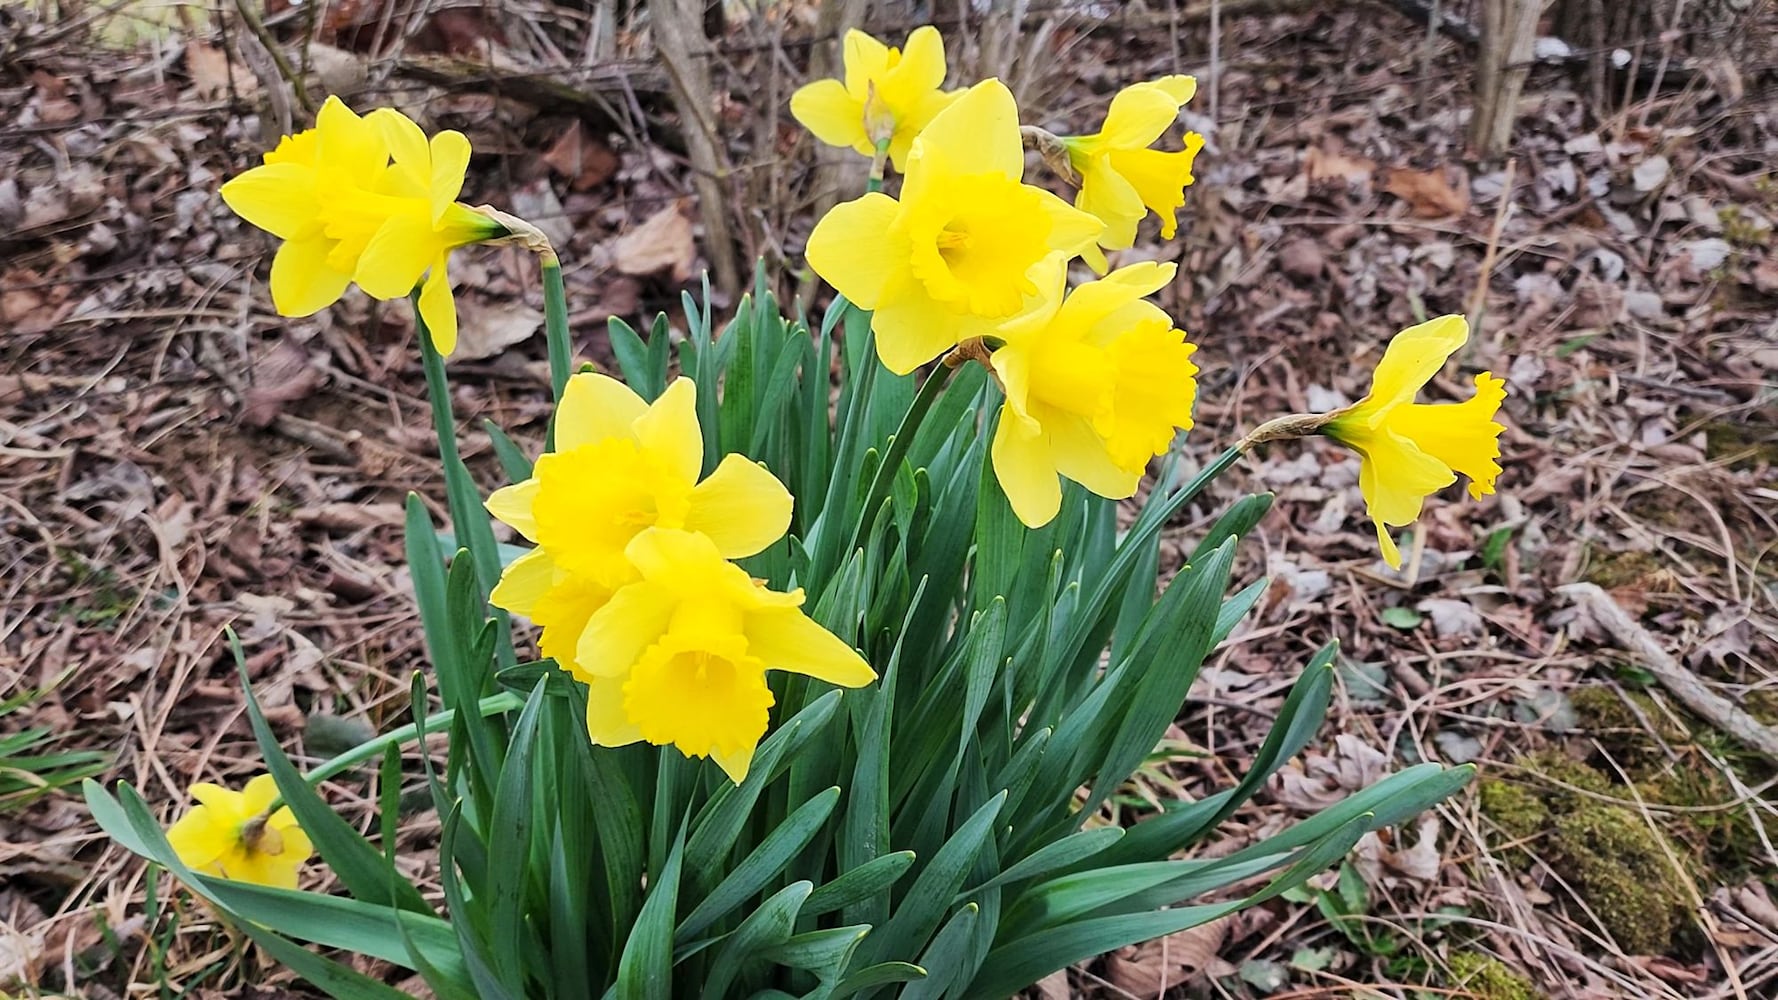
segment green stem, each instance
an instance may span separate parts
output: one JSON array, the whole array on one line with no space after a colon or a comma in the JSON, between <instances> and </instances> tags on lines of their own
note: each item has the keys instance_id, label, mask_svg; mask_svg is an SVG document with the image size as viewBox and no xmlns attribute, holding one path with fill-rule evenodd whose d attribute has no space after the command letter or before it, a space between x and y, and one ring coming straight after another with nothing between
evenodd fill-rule
<instances>
[{"instance_id":1,"label":"green stem","mask_svg":"<svg viewBox=\"0 0 1778 1000\"><path fill-rule=\"evenodd\" d=\"M568 324L563 277L559 260L554 253L540 255L542 271L547 346L553 399L559 403L571 373L572 349Z\"/></svg>"},{"instance_id":2,"label":"green stem","mask_svg":"<svg viewBox=\"0 0 1778 1000\"><path fill-rule=\"evenodd\" d=\"M501 565L494 537L478 491L461 459L456 439L455 419L443 357L437 351L420 311L417 291L412 295L417 337L420 343L428 396L446 484L448 506L456 545L470 553L484 597L501 576ZM493 609L498 639L497 654L503 667L517 663L510 636L509 619L505 611Z\"/></svg>"},{"instance_id":3,"label":"green stem","mask_svg":"<svg viewBox=\"0 0 1778 1000\"><path fill-rule=\"evenodd\" d=\"M415 722L369 740L326 761L306 774L305 778L309 784L316 785L381 753L389 746L405 744L417 739L422 727ZM523 708L524 699L510 690L480 699L477 714L484 717ZM427 733L447 731L456 716L455 710L447 709L426 717L424 728Z\"/></svg>"},{"instance_id":4,"label":"green stem","mask_svg":"<svg viewBox=\"0 0 1778 1000\"><path fill-rule=\"evenodd\" d=\"M881 192L884 180L885 169L890 143L889 138L879 139L876 144L867 185L867 192L872 193Z\"/></svg>"},{"instance_id":5,"label":"green stem","mask_svg":"<svg viewBox=\"0 0 1778 1000\"><path fill-rule=\"evenodd\" d=\"M888 495L900 465L907 455L919 427L946 385L953 369L950 365L941 364L930 374L889 442L871 482L849 544L841 554L842 559L858 548L873 525L878 505Z\"/></svg>"}]
</instances>

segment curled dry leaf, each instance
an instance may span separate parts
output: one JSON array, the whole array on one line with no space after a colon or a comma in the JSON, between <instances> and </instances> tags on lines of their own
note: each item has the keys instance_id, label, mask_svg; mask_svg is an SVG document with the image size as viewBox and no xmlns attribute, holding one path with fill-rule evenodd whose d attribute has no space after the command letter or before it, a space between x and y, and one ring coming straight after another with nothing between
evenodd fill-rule
<instances>
[{"instance_id":1,"label":"curled dry leaf","mask_svg":"<svg viewBox=\"0 0 1778 1000\"><path fill-rule=\"evenodd\" d=\"M639 276L668 272L676 283L690 280L695 250L691 223L675 202L652 215L639 226L619 236L612 241L609 248L614 266L622 273Z\"/></svg>"},{"instance_id":2,"label":"curled dry leaf","mask_svg":"<svg viewBox=\"0 0 1778 1000\"><path fill-rule=\"evenodd\" d=\"M1219 957L1229 935L1234 917L1225 917L1126 949L1107 961L1106 976L1113 986L1137 996L1156 996L1173 987L1187 984L1206 976L1220 978L1234 974L1236 968Z\"/></svg>"},{"instance_id":3,"label":"curled dry leaf","mask_svg":"<svg viewBox=\"0 0 1778 1000\"><path fill-rule=\"evenodd\" d=\"M542 315L535 309L521 301L503 301L495 303L485 303L470 297L459 297L458 302L460 317L458 343L452 357L459 360L476 360L491 357L535 334L542 327Z\"/></svg>"},{"instance_id":4,"label":"curled dry leaf","mask_svg":"<svg viewBox=\"0 0 1778 1000\"><path fill-rule=\"evenodd\" d=\"M1447 169L1424 171L1394 167L1388 171L1385 190L1409 203L1412 216L1419 218L1437 218L1465 214L1471 206L1467 183L1452 184Z\"/></svg>"},{"instance_id":5,"label":"curled dry leaf","mask_svg":"<svg viewBox=\"0 0 1778 1000\"><path fill-rule=\"evenodd\" d=\"M620 163L618 156L609 147L587 135L582 123L576 118L543 156L544 162L568 180L570 188L575 191L585 191L604 183L616 173Z\"/></svg>"}]
</instances>

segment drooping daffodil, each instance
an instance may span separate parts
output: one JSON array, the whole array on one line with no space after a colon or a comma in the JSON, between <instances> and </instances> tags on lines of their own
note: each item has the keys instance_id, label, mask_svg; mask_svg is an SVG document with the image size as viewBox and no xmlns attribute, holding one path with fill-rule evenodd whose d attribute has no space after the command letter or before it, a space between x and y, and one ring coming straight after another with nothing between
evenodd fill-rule
<instances>
[{"instance_id":1,"label":"drooping daffodil","mask_svg":"<svg viewBox=\"0 0 1778 1000\"><path fill-rule=\"evenodd\" d=\"M711 757L737 784L746 778L756 746L767 729L774 697L766 682L766 671L781 670L805 675L842 687L860 687L877 675L853 648L809 618L800 608L805 596L800 589L786 593L770 590L723 557L714 541L700 533L654 528L638 533L626 549L640 579L619 589L590 620L579 642L578 661L589 674L588 734L595 745L619 746L643 740L658 745L673 745L689 757Z\"/></svg>"},{"instance_id":2,"label":"drooping daffodil","mask_svg":"<svg viewBox=\"0 0 1778 1000\"><path fill-rule=\"evenodd\" d=\"M820 79L800 88L791 96L791 114L820 141L832 146L849 147L866 156L874 156L877 143L886 139L888 157L898 171L904 170L913 141L938 113L958 97L961 91L946 92L941 89L947 72L943 41L937 29L923 25L908 36L904 50L888 46L866 33L852 28L843 40L843 79Z\"/></svg>"},{"instance_id":3,"label":"drooping daffodil","mask_svg":"<svg viewBox=\"0 0 1778 1000\"><path fill-rule=\"evenodd\" d=\"M892 371L904 375L962 341L991 334L999 323L1024 309L1026 297L1040 293L1033 271L1051 254L1068 259L1091 245L1103 227L1099 220L1039 188L1022 183L1025 160L1014 98L998 79L978 84L934 118L913 144L899 199L875 192L835 207L818 222L808 241L807 258L812 268L850 301L873 312L872 326L880 359Z\"/></svg>"},{"instance_id":4,"label":"drooping daffodil","mask_svg":"<svg viewBox=\"0 0 1778 1000\"><path fill-rule=\"evenodd\" d=\"M1495 419L1506 392L1505 381L1485 371L1474 377L1475 395L1460 403L1426 404L1414 402L1417 394L1468 339L1469 327L1463 316L1448 315L1408 328L1393 337L1375 371L1370 392L1356 404L1330 415L1320 432L1356 451L1361 459L1360 488L1375 526L1381 553L1391 567L1400 568L1402 556L1388 528L1408 525L1418 518L1425 498L1454 482L1459 472L1469 480L1468 492L1475 500L1492 493L1501 470L1498 438L1505 428Z\"/></svg>"},{"instance_id":5,"label":"drooping daffodil","mask_svg":"<svg viewBox=\"0 0 1778 1000\"><path fill-rule=\"evenodd\" d=\"M990 453L996 475L1017 516L1031 528L1048 523L1058 512L1061 496L1059 476L1079 483L1100 496L1119 500L1133 495L1150 459L1167 451L1177 431L1191 428L1197 366L1191 360L1195 349L1164 311L1144 298L1174 280L1176 265L1150 262L1126 266L1099 280L1081 284L1063 298L1064 268L1058 263L1047 264L1043 278L1053 293L1038 297L1036 308L1000 326L1001 346L991 352L990 364L1006 391Z\"/></svg>"},{"instance_id":6,"label":"drooping daffodil","mask_svg":"<svg viewBox=\"0 0 1778 1000\"><path fill-rule=\"evenodd\" d=\"M312 844L288 808L267 812L279 795L271 775L258 775L239 792L208 782L193 784L189 794L199 802L168 829L166 838L181 862L196 871L234 880L287 889L296 889L300 867L312 854Z\"/></svg>"},{"instance_id":7,"label":"drooping daffodil","mask_svg":"<svg viewBox=\"0 0 1778 1000\"><path fill-rule=\"evenodd\" d=\"M374 298L404 298L424 279L418 309L435 347L444 355L454 348L458 321L444 264L449 249L510 235L507 226L479 210L457 203L469 157L469 142L459 133L447 130L429 140L411 120L388 108L360 117L336 97L329 97L317 115L316 127L284 138L260 165L223 184L220 194L237 215L283 240L274 258L271 276L272 303L282 316L308 316L334 303L354 281Z\"/></svg>"},{"instance_id":8,"label":"drooping daffodil","mask_svg":"<svg viewBox=\"0 0 1778 1000\"><path fill-rule=\"evenodd\" d=\"M1100 218L1105 227L1096 244L1083 255L1102 274L1107 266L1101 249L1127 249L1133 246L1138 225L1150 210L1160 217L1162 238L1172 239L1177 229L1177 211L1184 203L1184 188L1193 183L1193 164L1204 138L1195 132L1185 132L1183 149L1169 152L1149 148L1176 122L1180 108L1194 96L1197 82L1191 76L1175 75L1127 87L1114 96L1100 130L1090 135L1062 138L1070 166L1081 180L1075 206Z\"/></svg>"}]
</instances>

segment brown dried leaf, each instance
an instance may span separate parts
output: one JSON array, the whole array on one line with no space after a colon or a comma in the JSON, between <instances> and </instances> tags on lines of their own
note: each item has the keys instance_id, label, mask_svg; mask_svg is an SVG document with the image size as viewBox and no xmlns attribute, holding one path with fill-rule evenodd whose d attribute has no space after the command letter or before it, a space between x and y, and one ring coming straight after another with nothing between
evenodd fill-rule
<instances>
[{"instance_id":1,"label":"brown dried leaf","mask_svg":"<svg viewBox=\"0 0 1778 1000\"><path fill-rule=\"evenodd\" d=\"M1311 186L1336 182L1359 194L1368 193L1376 167L1376 161L1348 154L1339 149L1325 149L1321 147L1310 147L1305 154L1301 170Z\"/></svg>"},{"instance_id":2,"label":"brown dried leaf","mask_svg":"<svg viewBox=\"0 0 1778 1000\"><path fill-rule=\"evenodd\" d=\"M250 385L242 396L242 422L255 427L268 427L282 411L285 404L305 397L322 385L323 377L310 363L307 353L297 344L287 339L280 339L253 358Z\"/></svg>"},{"instance_id":3,"label":"brown dried leaf","mask_svg":"<svg viewBox=\"0 0 1778 1000\"><path fill-rule=\"evenodd\" d=\"M1107 960L1106 975L1113 986L1138 996L1156 996L1173 987L1190 983L1208 973L1212 976L1231 974L1234 970L1218 957L1229 935L1232 917L1225 917L1123 950Z\"/></svg>"},{"instance_id":4,"label":"brown dried leaf","mask_svg":"<svg viewBox=\"0 0 1778 1000\"><path fill-rule=\"evenodd\" d=\"M647 219L639 226L613 240L610 246L614 266L623 273L640 276L668 271L677 283L691 278L695 248L691 224L675 203L667 206Z\"/></svg>"},{"instance_id":5,"label":"brown dried leaf","mask_svg":"<svg viewBox=\"0 0 1778 1000\"><path fill-rule=\"evenodd\" d=\"M605 144L588 136L577 118L541 158L568 181L573 191L585 191L604 183L616 173L620 163L618 156Z\"/></svg>"},{"instance_id":6,"label":"brown dried leaf","mask_svg":"<svg viewBox=\"0 0 1778 1000\"><path fill-rule=\"evenodd\" d=\"M257 83L251 74L243 68L237 71L233 66L226 52L201 40L194 39L186 43L185 54L186 67L193 84L193 95L202 100L217 100L231 93L231 77L234 92L247 96L257 91Z\"/></svg>"},{"instance_id":7,"label":"brown dried leaf","mask_svg":"<svg viewBox=\"0 0 1778 1000\"><path fill-rule=\"evenodd\" d=\"M523 341L535 334L542 324L542 314L522 302L511 300L485 304L469 297L459 297L457 302L459 313L459 336L453 359L474 360L492 357L508 347Z\"/></svg>"},{"instance_id":8,"label":"brown dried leaf","mask_svg":"<svg viewBox=\"0 0 1778 1000\"><path fill-rule=\"evenodd\" d=\"M1438 218L1465 214L1471 206L1467 184L1451 184L1447 170L1420 171L1407 168L1393 167L1388 172L1384 190L1409 203L1412 215L1419 218Z\"/></svg>"}]
</instances>

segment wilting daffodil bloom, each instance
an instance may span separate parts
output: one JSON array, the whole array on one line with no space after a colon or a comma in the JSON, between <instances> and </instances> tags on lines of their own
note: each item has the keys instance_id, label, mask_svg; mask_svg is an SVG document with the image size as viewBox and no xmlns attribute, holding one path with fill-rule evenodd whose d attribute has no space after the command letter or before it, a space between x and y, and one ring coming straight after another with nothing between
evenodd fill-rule
<instances>
[{"instance_id":1,"label":"wilting daffodil bloom","mask_svg":"<svg viewBox=\"0 0 1778 1000\"><path fill-rule=\"evenodd\" d=\"M872 325L880 358L891 371L904 375L962 340L991 334L998 323L1023 309L1025 297L1040 293L1032 270L1050 254L1072 257L1091 245L1103 224L1042 189L1021 183L1025 163L1014 98L1001 82L988 79L936 116L914 143L898 200L877 192L837 206L821 219L810 236L806 256L812 268L857 306L874 310Z\"/></svg>"},{"instance_id":2,"label":"wilting daffodil bloom","mask_svg":"<svg viewBox=\"0 0 1778 1000\"><path fill-rule=\"evenodd\" d=\"M1204 141L1201 135L1187 131L1182 151L1166 152L1148 148L1176 121L1179 110L1195 94L1196 82L1192 76L1175 75L1125 88L1113 98L1100 131L1091 135L1062 139L1071 166L1081 183L1075 206L1098 217L1106 225L1096 244L1103 249L1126 249L1133 246L1138 224L1151 209L1160 217L1162 238L1172 238L1177 228L1176 212L1184 203L1184 188L1193 183L1192 164ZM1102 274L1106 266L1103 253L1095 247L1085 253L1089 262Z\"/></svg>"},{"instance_id":3,"label":"wilting daffodil bloom","mask_svg":"<svg viewBox=\"0 0 1778 1000\"><path fill-rule=\"evenodd\" d=\"M312 853L311 843L287 807L267 814L268 807L279 797L277 787L271 775L256 776L239 793L208 782L193 785L189 793L201 803L186 813L166 832L169 843L180 860L193 870L234 880L290 889L296 888L299 868Z\"/></svg>"},{"instance_id":4,"label":"wilting daffodil bloom","mask_svg":"<svg viewBox=\"0 0 1778 1000\"><path fill-rule=\"evenodd\" d=\"M588 732L595 745L618 746L642 740L677 747L689 757L712 757L737 784L746 777L756 745L767 729L773 697L764 677L768 669L798 673L842 687L860 687L877 676L856 651L802 613L803 591L771 591L722 556L715 542L703 534L655 528L638 534L626 550L641 579L620 589L589 621L579 643L578 661L589 673Z\"/></svg>"},{"instance_id":5,"label":"wilting daffodil bloom","mask_svg":"<svg viewBox=\"0 0 1778 1000\"><path fill-rule=\"evenodd\" d=\"M898 171L904 170L914 138L961 93L941 91L946 72L943 42L936 28L925 26L915 29L907 39L905 50L889 47L860 30L849 30L844 37L843 62L844 82L835 78L816 81L797 90L791 97L791 114L821 141L829 145L852 148L867 156L874 156L877 142L888 139L888 155Z\"/></svg>"},{"instance_id":6,"label":"wilting daffodil bloom","mask_svg":"<svg viewBox=\"0 0 1778 1000\"><path fill-rule=\"evenodd\" d=\"M1100 280L1081 284L1063 299L1064 266L1048 264L1044 278L1053 290L1035 309L1002 325L998 334L1005 342L991 353L990 363L1007 393L991 449L994 470L1017 516L1031 528L1048 523L1058 512L1061 495L1058 475L1080 483L1098 495L1117 500L1133 495L1150 458L1167 451L1177 430L1191 428L1197 366L1190 360L1195 349L1161 309L1143 299L1173 280L1177 266L1150 262L1123 267Z\"/></svg>"},{"instance_id":7,"label":"wilting daffodil bloom","mask_svg":"<svg viewBox=\"0 0 1778 1000\"><path fill-rule=\"evenodd\" d=\"M587 619L636 574L624 552L638 532L655 526L707 534L723 558L740 558L758 553L785 535L794 505L789 492L768 470L741 455L729 454L702 483L703 438L696 414L696 385L680 377L651 405L622 383L603 374L581 373L570 377L555 416L556 451L538 458L531 479L496 491L486 503L490 512L538 546L508 566L491 598L497 606L528 616L543 629L543 652L572 670L574 646Z\"/></svg>"},{"instance_id":8,"label":"wilting daffodil bloom","mask_svg":"<svg viewBox=\"0 0 1778 1000\"><path fill-rule=\"evenodd\" d=\"M1410 524L1420 515L1424 498L1452 483L1459 472L1469 480L1468 490L1473 499L1492 493L1500 471L1498 437L1505 428L1494 419L1506 394L1505 381L1486 372L1475 377L1476 395L1456 404L1421 404L1414 401L1418 392L1468 339L1468 324L1462 316L1444 316L1404 330L1393 338L1375 372L1370 393L1353 406L1329 415L1319 431L1360 453L1360 487L1375 526L1382 555L1391 567L1400 568L1401 556L1388 528Z\"/></svg>"},{"instance_id":9,"label":"wilting daffodil bloom","mask_svg":"<svg viewBox=\"0 0 1778 1000\"><path fill-rule=\"evenodd\" d=\"M455 201L462 188L471 150L467 137L451 129L427 139L419 126L399 112L387 108L374 111L367 117L381 129L393 159L385 187L394 197L361 197L365 208L385 211L384 221L360 255L354 278L372 296L384 300L405 297L419 284L418 310L439 353L448 355L454 349L458 328L457 313L447 272L449 250L506 235L506 228L476 210Z\"/></svg>"},{"instance_id":10,"label":"wilting daffodil bloom","mask_svg":"<svg viewBox=\"0 0 1778 1000\"><path fill-rule=\"evenodd\" d=\"M284 138L263 163L222 185L223 200L242 218L284 240L274 259L270 281L274 305L282 316L307 316L336 301L354 280L372 296L387 300L407 296L425 275L418 308L440 353L448 354L454 347L458 322L444 265L448 249L508 235L506 225L457 202L470 148L462 134L448 130L428 141L417 125L394 110L382 109L361 118L336 97L330 97L318 114L315 128Z\"/></svg>"}]
</instances>

